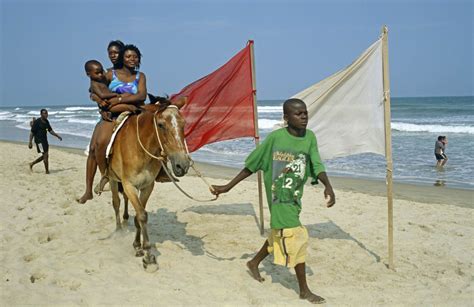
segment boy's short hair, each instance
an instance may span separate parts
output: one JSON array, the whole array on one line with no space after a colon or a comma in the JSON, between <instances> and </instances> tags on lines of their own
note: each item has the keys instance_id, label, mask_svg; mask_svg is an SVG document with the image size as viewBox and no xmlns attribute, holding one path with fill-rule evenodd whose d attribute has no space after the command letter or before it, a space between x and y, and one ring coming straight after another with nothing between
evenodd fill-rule
<instances>
[{"instance_id":1,"label":"boy's short hair","mask_svg":"<svg viewBox=\"0 0 474 307\"><path fill-rule=\"evenodd\" d=\"M447 137L443 136L438 136L438 141L441 141L445 139Z\"/></svg>"},{"instance_id":2,"label":"boy's short hair","mask_svg":"<svg viewBox=\"0 0 474 307\"><path fill-rule=\"evenodd\" d=\"M86 62L84 66L86 72L90 72L90 71L94 65L96 65L102 67L102 65L99 61L95 60L90 60Z\"/></svg>"},{"instance_id":3,"label":"boy's short hair","mask_svg":"<svg viewBox=\"0 0 474 307\"><path fill-rule=\"evenodd\" d=\"M44 108L40 110L40 114L44 113L42 112L47 112L47 109L44 109Z\"/></svg>"},{"instance_id":4,"label":"boy's short hair","mask_svg":"<svg viewBox=\"0 0 474 307\"><path fill-rule=\"evenodd\" d=\"M300 99L296 98L289 98L291 99L287 99L283 104L283 113L286 114L288 113L289 109L292 105L299 104L301 104L306 105L304 101Z\"/></svg>"}]
</instances>

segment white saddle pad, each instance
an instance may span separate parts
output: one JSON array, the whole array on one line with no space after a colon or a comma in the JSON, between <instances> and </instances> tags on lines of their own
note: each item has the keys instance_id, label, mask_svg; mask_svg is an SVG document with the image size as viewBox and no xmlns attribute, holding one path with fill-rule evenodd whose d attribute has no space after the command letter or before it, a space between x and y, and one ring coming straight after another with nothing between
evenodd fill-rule
<instances>
[{"instance_id":1,"label":"white saddle pad","mask_svg":"<svg viewBox=\"0 0 474 307\"><path fill-rule=\"evenodd\" d=\"M106 150L106 158L108 159L112 151L113 144L117 134L128 118L129 116L129 114L122 118L124 119L119 123L119 125L115 127L109 143Z\"/></svg>"}]
</instances>

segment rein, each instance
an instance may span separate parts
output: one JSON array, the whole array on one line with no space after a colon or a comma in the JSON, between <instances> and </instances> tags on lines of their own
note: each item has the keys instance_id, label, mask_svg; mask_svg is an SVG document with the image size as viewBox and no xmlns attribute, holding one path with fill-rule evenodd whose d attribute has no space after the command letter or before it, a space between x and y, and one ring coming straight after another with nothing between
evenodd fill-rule
<instances>
[{"instance_id":1,"label":"rein","mask_svg":"<svg viewBox=\"0 0 474 307\"><path fill-rule=\"evenodd\" d=\"M153 115L153 120L155 131L160 147L161 152L159 156L154 155L147 150L142 143L140 139L139 132L139 126L138 122L141 114L138 114L136 122L137 139L142 149L151 157L161 162L162 167L167 175L171 180L176 187L186 196L191 199L200 202L206 202L213 201L217 200L218 196L216 194L214 199L206 199L204 200L195 198L182 189L177 183L175 179L171 174L169 170L165 161L166 153L162 144L157 125L156 116L161 110L156 110ZM197 169L194 165L194 162L190 156L188 148L185 140L184 140L187 156L190 162L190 165L193 169L199 178L208 186L211 191L215 191L212 187ZM178 109L175 105L171 105L166 108L172 107Z\"/></svg>"}]
</instances>

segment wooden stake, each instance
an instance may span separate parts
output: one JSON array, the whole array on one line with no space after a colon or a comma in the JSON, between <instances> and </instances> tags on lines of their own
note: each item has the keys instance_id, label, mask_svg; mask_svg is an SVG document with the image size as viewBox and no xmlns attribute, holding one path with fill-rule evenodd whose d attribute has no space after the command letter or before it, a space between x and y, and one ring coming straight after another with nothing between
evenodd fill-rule
<instances>
[{"instance_id":1,"label":"wooden stake","mask_svg":"<svg viewBox=\"0 0 474 307\"><path fill-rule=\"evenodd\" d=\"M391 135L391 121L390 98L389 60L388 57L388 28L384 25L382 28L382 56L383 78L384 102L384 111L385 133L385 153L387 164L386 182L387 186L388 216L388 251L389 259L388 266L390 269L394 269L393 240L393 183L392 179L393 169Z\"/></svg>"},{"instance_id":2,"label":"wooden stake","mask_svg":"<svg viewBox=\"0 0 474 307\"><path fill-rule=\"evenodd\" d=\"M256 146L260 145L259 144L259 140L258 117L257 107L256 88L255 65L254 48L254 44L253 40L249 40L248 42L250 46L251 65L252 79L253 96L254 114L254 120L255 134L254 138ZM263 236L264 232L264 225L263 204L262 175L262 171L257 171L257 180L259 199L259 212L260 228L260 232Z\"/></svg>"}]
</instances>

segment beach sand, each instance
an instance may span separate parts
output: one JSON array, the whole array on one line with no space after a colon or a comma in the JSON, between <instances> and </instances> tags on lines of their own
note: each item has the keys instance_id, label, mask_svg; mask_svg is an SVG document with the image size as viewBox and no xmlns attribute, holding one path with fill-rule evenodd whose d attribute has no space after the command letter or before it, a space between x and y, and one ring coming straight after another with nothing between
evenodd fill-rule
<instances>
[{"instance_id":1,"label":"beach sand","mask_svg":"<svg viewBox=\"0 0 474 307\"><path fill-rule=\"evenodd\" d=\"M77 151L54 148L50 150L50 175L45 175L43 165L39 163L31 174L26 164L37 156L35 150L28 150L26 144L0 142L2 207L0 228L1 256L0 268L1 286L0 303L5 306L16 305L185 305L228 306L243 305L268 306L272 305L309 306L307 302L298 299L298 285L293 271L273 265L270 257L261 263L261 272L266 281L260 284L249 276L245 264L265 241L258 228L258 198L254 175L214 202L200 203L188 199L169 183L157 185L147 205L150 238L160 269L153 273L144 272L140 258L135 258L132 246L135 230L132 218L122 232L115 233L115 220L109 191L83 205L76 204L75 200L84 189L86 157ZM332 178L338 203L331 209L325 208L322 187L306 187L301 218L310 235L307 263L307 280L311 289L325 298L330 306L404 305L473 306L473 255L474 245L473 192L435 187L395 185L394 218L394 242L395 270L387 269L387 207L383 183L337 178ZM238 171L200 164L200 169L212 184L223 184ZM211 196L202 182L193 175L181 179L182 187L197 197L206 198ZM269 224L268 207L264 205L266 232Z\"/></svg>"}]
</instances>

